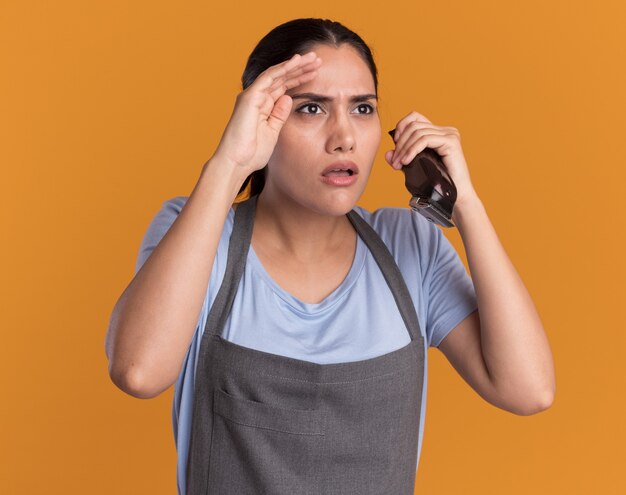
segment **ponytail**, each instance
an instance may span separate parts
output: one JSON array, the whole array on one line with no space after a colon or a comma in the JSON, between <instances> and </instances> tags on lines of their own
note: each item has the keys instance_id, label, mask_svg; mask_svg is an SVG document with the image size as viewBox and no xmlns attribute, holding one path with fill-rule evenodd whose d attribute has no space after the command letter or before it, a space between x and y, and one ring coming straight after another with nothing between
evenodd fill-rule
<instances>
[{"instance_id":1,"label":"ponytail","mask_svg":"<svg viewBox=\"0 0 626 495\"><path fill-rule=\"evenodd\" d=\"M264 187L265 181L265 176L267 165L264 168L257 170L247 177L240 188L237 197L241 196L244 192L249 186L247 197L251 197L260 194Z\"/></svg>"}]
</instances>

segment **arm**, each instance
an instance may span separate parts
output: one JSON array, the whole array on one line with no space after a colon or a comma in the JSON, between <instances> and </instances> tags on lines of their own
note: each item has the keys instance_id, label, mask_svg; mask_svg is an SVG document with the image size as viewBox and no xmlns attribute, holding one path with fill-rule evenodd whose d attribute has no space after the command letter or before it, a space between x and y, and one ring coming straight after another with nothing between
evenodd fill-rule
<instances>
[{"instance_id":1,"label":"arm","mask_svg":"<svg viewBox=\"0 0 626 495\"><path fill-rule=\"evenodd\" d=\"M485 399L498 407L523 415L533 414L551 406L555 393L555 380L551 351L541 322L531 298L500 242L482 203L474 190L460 142L460 133L456 128L436 125L419 112L412 112L398 122L393 138L396 146L385 154L388 163L398 171L426 147L436 149L457 188L457 200L454 208L453 219L462 237L476 294L478 309L454 328L440 344L439 348L462 377Z\"/></svg>"},{"instance_id":2,"label":"arm","mask_svg":"<svg viewBox=\"0 0 626 495\"><path fill-rule=\"evenodd\" d=\"M205 166L199 180L181 212L115 304L111 317L105 343L105 349L109 363L109 373L112 380L122 391L139 398L156 397L176 380L193 335L204 299L218 244L228 212L243 180L222 162L210 159Z\"/></svg>"},{"instance_id":3,"label":"arm","mask_svg":"<svg viewBox=\"0 0 626 495\"><path fill-rule=\"evenodd\" d=\"M500 242L481 201L475 194L463 203L455 206L453 217L463 240L478 302L478 311L474 312L453 329L438 347L457 371L484 399L503 409L522 415L532 414L548 408L552 403L555 392L555 379L551 351L539 316L528 292Z\"/></svg>"},{"instance_id":4,"label":"arm","mask_svg":"<svg viewBox=\"0 0 626 495\"><path fill-rule=\"evenodd\" d=\"M181 212L120 297L113 310L105 342L105 348L109 363L109 373L114 383L128 393L140 398L154 397L169 387L176 380L193 336L208 284L216 252L228 212L245 178L268 163L283 125L290 113L292 101L284 92L314 78L321 61L313 51L304 55L296 54L291 59L267 68L237 97L234 110L213 156L205 165L200 178Z\"/></svg>"}]
</instances>

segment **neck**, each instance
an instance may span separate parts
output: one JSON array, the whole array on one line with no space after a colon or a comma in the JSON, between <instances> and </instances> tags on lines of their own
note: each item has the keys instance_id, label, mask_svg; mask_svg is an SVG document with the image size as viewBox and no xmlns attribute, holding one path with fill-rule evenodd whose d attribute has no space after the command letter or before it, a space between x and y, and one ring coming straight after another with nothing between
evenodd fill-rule
<instances>
[{"instance_id":1,"label":"neck","mask_svg":"<svg viewBox=\"0 0 626 495\"><path fill-rule=\"evenodd\" d=\"M278 197L265 187L258 197L255 218L254 237L264 245L304 263L313 263L322 261L331 253L338 251L348 243L354 242L356 238L356 233L347 217L343 215L337 216L320 213L307 208L287 197Z\"/></svg>"}]
</instances>

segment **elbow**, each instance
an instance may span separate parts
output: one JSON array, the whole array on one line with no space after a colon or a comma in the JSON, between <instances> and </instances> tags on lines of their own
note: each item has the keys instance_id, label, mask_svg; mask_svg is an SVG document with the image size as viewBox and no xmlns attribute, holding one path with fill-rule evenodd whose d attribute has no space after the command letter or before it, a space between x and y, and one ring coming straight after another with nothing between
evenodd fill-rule
<instances>
[{"instance_id":1,"label":"elbow","mask_svg":"<svg viewBox=\"0 0 626 495\"><path fill-rule=\"evenodd\" d=\"M156 397L162 393L164 389L158 389L145 378L148 376L144 369L146 367L137 365L138 358L120 355L121 353L115 351L115 337L119 331L112 323L117 323L115 309L105 339L105 353L109 363L108 368L108 373L111 380L120 390L133 397L143 399L148 399Z\"/></svg>"},{"instance_id":2,"label":"elbow","mask_svg":"<svg viewBox=\"0 0 626 495\"><path fill-rule=\"evenodd\" d=\"M530 416L544 411L550 408L553 404L555 395L554 390L547 390L535 399L531 401L527 401L511 411L515 414L523 416Z\"/></svg>"},{"instance_id":3,"label":"elbow","mask_svg":"<svg viewBox=\"0 0 626 495\"><path fill-rule=\"evenodd\" d=\"M157 397L163 390L157 390L146 385L145 380L140 370L135 367L131 368L131 370L117 370L114 366L110 366L109 371L109 375L112 381L119 389L135 398L144 399L149 399Z\"/></svg>"}]
</instances>

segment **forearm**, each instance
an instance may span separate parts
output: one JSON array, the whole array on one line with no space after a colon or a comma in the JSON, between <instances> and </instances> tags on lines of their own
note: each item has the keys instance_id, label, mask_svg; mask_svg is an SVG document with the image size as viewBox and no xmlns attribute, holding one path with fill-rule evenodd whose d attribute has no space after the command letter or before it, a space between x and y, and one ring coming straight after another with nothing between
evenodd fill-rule
<instances>
[{"instance_id":1,"label":"forearm","mask_svg":"<svg viewBox=\"0 0 626 495\"><path fill-rule=\"evenodd\" d=\"M508 403L549 404L555 392L555 379L551 350L539 316L530 295L499 240L482 203L477 195L473 195L462 204L455 206L453 219L462 237L477 298L479 314L482 352L494 391Z\"/></svg>"},{"instance_id":2,"label":"forearm","mask_svg":"<svg viewBox=\"0 0 626 495\"><path fill-rule=\"evenodd\" d=\"M175 381L190 343L205 296L215 255L226 217L243 179L230 173L229 168L222 163L209 160L183 209L116 303L111 317L106 339L106 352L109 359L109 372L114 382L123 390L132 395L144 398L158 395Z\"/></svg>"}]
</instances>

